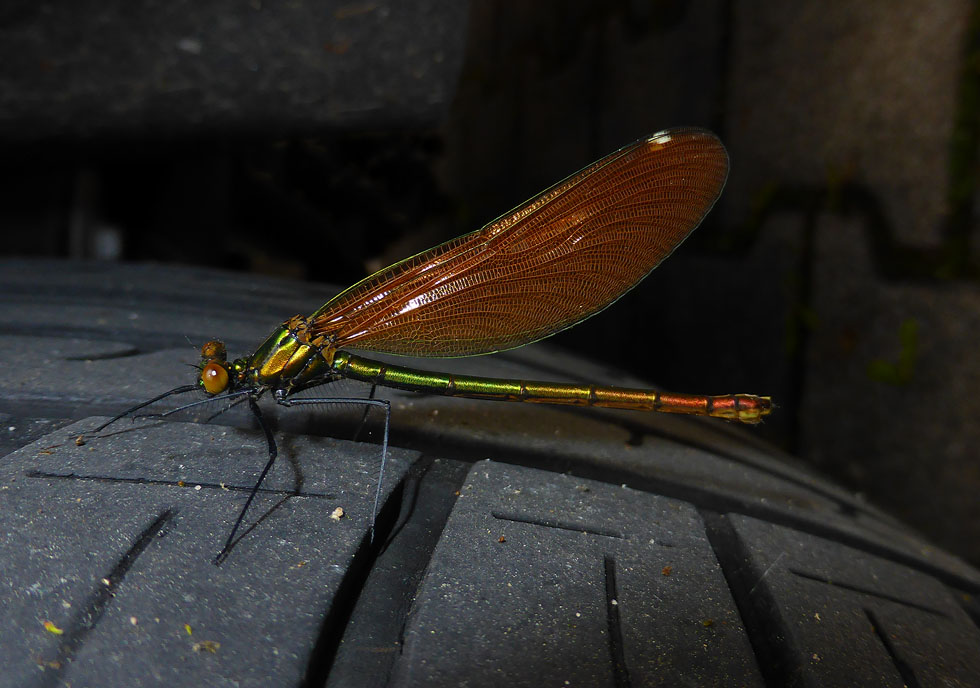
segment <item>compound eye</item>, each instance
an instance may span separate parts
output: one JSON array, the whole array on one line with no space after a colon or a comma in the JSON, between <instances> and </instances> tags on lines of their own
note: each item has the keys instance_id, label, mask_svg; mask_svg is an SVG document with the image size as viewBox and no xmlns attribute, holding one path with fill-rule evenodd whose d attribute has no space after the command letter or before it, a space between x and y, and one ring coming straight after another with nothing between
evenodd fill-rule
<instances>
[{"instance_id":1,"label":"compound eye","mask_svg":"<svg viewBox=\"0 0 980 688\"><path fill-rule=\"evenodd\" d=\"M207 393L214 395L223 391L228 387L229 379L227 370L222 366L216 363L210 363L202 369L200 379L202 385Z\"/></svg>"}]
</instances>

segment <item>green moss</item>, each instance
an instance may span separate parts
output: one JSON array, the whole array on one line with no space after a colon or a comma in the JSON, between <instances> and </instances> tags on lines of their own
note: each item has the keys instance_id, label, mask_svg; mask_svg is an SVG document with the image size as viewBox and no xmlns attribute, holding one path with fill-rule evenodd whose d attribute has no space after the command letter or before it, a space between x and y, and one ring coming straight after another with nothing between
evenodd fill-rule
<instances>
[{"instance_id":1,"label":"green moss","mask_svg":"<svg viewBox=\"0 0 980 688\"><path fill-rule=\"evenodd\" d=\"M895 362L884 359L874 359L868 364L867 373L869 378L877 382L899 386L903 386L909 384L913 378L916 361L918 357L918 322L913 318L907 318L901 324L899 330L900 349L898 358Z\"/></svg>"}]
</instances>

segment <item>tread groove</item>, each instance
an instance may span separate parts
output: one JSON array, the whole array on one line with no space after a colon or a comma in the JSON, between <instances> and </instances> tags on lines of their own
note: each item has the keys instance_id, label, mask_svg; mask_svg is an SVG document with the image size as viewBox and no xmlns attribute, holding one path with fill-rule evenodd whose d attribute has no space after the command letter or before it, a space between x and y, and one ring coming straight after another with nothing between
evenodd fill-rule
<instances>
[{"instance_id":1,"label":"tread groove","mask_svg":"<svg viewBox=\"0 0 980 688\"><path fill-rule=\"evenodd\" d=\"M423 455L412 466L402 485L400 512L392 517L393 521L387 534L377 540L381 547L363 574L358 596L340 629L330 661L318 661L318 666L312 667L307 676L318 676L318 682L310 681L310 685L344 686L353 685L387 685L391 673L404 645L405 628L417 590L454 505L469 467L466 463L440 460ZM318 656L319 644L312 657Z\"/></svg>"},{"instance_id":2,"label":"tread groove","mask_svg":"<svg viewBox=\"0 0 980 688\"><path fill-rule=\"evenodd\" d=\"M628 539L626 535L612 530L589 526L583 524L571 523L567 523L556 520L537 518L531 518L518 515L503 513L494 511L490 514L495 519L528 524L542 527L588 534L619 539Z\"/></svg>"},{"instance_id":3,"label":"tread groove","mask_svg":"<svg viewBox=\"0 0 980 688\"><path fill-rule=\"evenodd\" d=\"M25 476L30 478L53 479L114 484L129 484L159 486L165 486L194 489L198 487L202 489L249 493L254 489L250 486L238 486L219 483L200 482L196 481L192 482L143 478L132 478L96 475L89 475L68 473L66 474L33 470L25 472ZM264 488L260 487L256 494L266 494L294 498L309 498L333 500L337 499L337 495L333 493L324 493Z\"/></svg>"},{"instance_id":4,"label":"tread groove","mask_svg":"<svg viewBox=\"0 0 980 688\"><path fill-rule=\"evenodd\" d=\"M708 541L717 559L742 621L765 685L771 688L798 685L803 669L798 659L798 654L791 646L791 634L778 613L775 603L764 589L758 593L755 589L764 574L752 570L749 552L726 515L704 510L698 510L704 522Z\"/></svg>"},{"instance_id":5,"label":"tread groove","mask_svg":"<svg viewBox=\"0 0 980 688\"><path fill-rule=\"evenodd\" d=\"M74 616L70 624L62 636L57 651L56 659L45 662L52 670L45 673L40 685L47 686L59 686L67 683L64 676L72 659L84 642L87 635L94 630L114 596L116 590L132 566L153 540L176 515L177 511L173 509L167 509L158 515L135 540L106 577L97 582L86 603Z\"/></svg>"},{"instance_id":6,"label":"tread groove","mask_svg":"<svg viewBox=\"0 0 980 688\"><path fill-rule=\"evenodd\" d=\"M370 532L365 533L352 559L349 563L328 609L324 615L318 636L310 655L310 659L302 682L302 686L322 686L326 681L329 669L342 642L344 633L363 590L370 570L391 534L403 500L405 483L401 482L391 493L382 506L375 521L374 538Z\"/></svg>"},{"instance_id":7,"label":"tread groove","mask_svg":"<svg viewBox=\"0 0 980 688\"><path fill-rule=\"evenodd\" d=\"M941 611L922 605L891 595L865 587L849 584L843 582L831 580L792 568L788 568L787 571L801 578L847 590L871 597L877 598L928 613L949 618L946 614Z\"/></svg>"},{"instance_id":8,"label":"tread groove","mask_svg":"<svg viewBox=\"0 0 980 688\"><path fill-rule=\"evenodd\" d=\"M615 559L610 555L605 555L604 560L604 574L609 645L613 673L614 685L618 688L628 688L632 685L625 657L623 637L618 600Z\"/></svg>"},{"instance_id":9,"label":"tread groove","mask_svg":"<svg viewBox=\"0 0 980 688\"><path fill-rule=\"evenodd\" d=\"M897 649L894 645L875 614L871 609L865 608L864 612L868 619L874 632L881 642L900 675L906 688L920 688L921 684L916 677L912 667L898 654Z\"/></svg>"}]
</instances>

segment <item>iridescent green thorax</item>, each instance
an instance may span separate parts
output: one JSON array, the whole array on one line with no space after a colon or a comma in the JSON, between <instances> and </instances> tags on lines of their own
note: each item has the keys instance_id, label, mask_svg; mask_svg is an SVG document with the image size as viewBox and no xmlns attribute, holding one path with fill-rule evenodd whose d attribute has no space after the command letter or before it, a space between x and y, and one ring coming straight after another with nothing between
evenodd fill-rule
<instances>
[{"instance_id":1,"label":"iridescent green thorax","mask_svg":"<svg viewBox=\"0 0 980 688\"><path fill-rule=\"evenodd\" d=\"M334 352L323 336L311 337L308 321L300 316L294 316L273 332L239 368L240 361L236 361L236 383L245 386L267 387L275 389L291 389L301 387L315 379L321 380L328 376Z\"/></svg>"}]
</instances>

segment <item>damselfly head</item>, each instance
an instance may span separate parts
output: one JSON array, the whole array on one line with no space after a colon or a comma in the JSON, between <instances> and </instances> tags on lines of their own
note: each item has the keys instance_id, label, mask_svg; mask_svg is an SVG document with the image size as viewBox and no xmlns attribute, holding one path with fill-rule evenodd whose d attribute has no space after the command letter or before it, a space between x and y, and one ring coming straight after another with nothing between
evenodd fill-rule
<instances>
[{"instance_id":1,"label":"damselfly head","mask_svg":"<svg viewBox=\"0 0 980 688\"><path fill-rule=\"evenodd\" d=\"M201 351L202 361L198 383L208 394L215 395L225 391L229 385L231 377L227 361L227 355L225 345L220 340L211 340L203 345Z\"/></svg>"}]
</instances>

